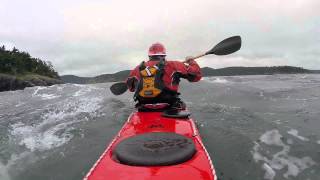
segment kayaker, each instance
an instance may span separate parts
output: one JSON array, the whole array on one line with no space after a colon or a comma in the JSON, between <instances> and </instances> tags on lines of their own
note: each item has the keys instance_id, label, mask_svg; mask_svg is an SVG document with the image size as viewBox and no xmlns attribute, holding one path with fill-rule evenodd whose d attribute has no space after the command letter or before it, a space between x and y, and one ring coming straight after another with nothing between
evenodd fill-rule
<instances>
[{"instance_id":1,"label":"kayaker","mask_svg":"<svg viewBox=\"0 0 320 180\"><path fill-rule=\"evenodd\" d=\"M143 62L130 72L130 74L126 81L128 88L131 92L135 92L134 96L134 100L138 102L136 107L146 104L167 103L174 109L185 109L185 103L183 103L179 97L180 93L178 92L180 79L181 78L187 79L190 82L196 82L200 80L202 76L201 73L200 68L196 61L191 57L187 57L184 62L178 61L166 61L166 50L164 46L160 43L154 43L149 49L148 53L149 59L147 62Z\"/></svg>"}]
</instances>

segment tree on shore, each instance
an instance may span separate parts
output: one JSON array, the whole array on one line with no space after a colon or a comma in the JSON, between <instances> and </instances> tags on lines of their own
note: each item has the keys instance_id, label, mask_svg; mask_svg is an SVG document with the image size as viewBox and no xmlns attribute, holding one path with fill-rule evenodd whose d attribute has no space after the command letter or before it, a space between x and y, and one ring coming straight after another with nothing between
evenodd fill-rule
<instances>
[{"instance_id":1,"label":"tree on shore","mask_svg":"<svg viewBox=\"0 0 320 180\"><path fill-rule=\"evenodd\" d=\"M6 50L5 46L4 45L0 47L0 73L10 74L15 75L21 75L29 73L32 73L50 77L53 78L59 78L58 74L54 69L51 62L49 61L44 61L38 58L35 58L31 57L29 53L20 51L16 48L15 47L11 50Z\"/></svg>"}]
</instances>

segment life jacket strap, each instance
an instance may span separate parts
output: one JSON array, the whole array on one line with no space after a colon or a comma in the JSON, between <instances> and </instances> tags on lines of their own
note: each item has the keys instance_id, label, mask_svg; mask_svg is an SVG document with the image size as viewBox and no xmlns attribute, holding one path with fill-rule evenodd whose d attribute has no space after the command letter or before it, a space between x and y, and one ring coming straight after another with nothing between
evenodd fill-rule
<instances>
[{"instance_id":1,"label":"life jacket strap","mask_svg":"<svg viewBox=\"0 0 320 180\"><path fill-rule=\"evenodd\" d=\"M151 67L146 66L144 61L140 64L139 68L140 72L140 79L138 83L138 85L135 91L134 98L135 102L145 98L150 99L156 98L161 94L162 94L163 89L165 88L163 80L164 71L165 63L164 61L160 61L155 65ZM154 90L143 89L146 87L144 87L144 83L148 82L148 83L152 80L154 84L150 86L154 87ZM148 96L144 97L140 94L144 94ZM154 96L154 97L151 96L153 90ZM147 79L145 78L150 77L151 79ZM150 88L150 87L149 85L146 86ZM148 94L146 93L150 93L150 95Z\"/></svg>"}]
</instances>

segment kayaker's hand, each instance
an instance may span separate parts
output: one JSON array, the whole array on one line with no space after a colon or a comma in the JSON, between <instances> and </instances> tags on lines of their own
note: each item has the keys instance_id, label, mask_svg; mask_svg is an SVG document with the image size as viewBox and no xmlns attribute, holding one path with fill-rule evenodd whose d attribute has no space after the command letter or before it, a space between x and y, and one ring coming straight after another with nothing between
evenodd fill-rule
<instances>
[{"instance_id":1,"label":"kayaker's hand","mask_svg":"<svg viewBox=\"0 0 320 180\"><path fill-rule=\"evenodd\" d=\"M192 63L194 61L194 57L190 56L188 56L186 57L184 62L188 64Z\"/></svg>"}]
</instances>

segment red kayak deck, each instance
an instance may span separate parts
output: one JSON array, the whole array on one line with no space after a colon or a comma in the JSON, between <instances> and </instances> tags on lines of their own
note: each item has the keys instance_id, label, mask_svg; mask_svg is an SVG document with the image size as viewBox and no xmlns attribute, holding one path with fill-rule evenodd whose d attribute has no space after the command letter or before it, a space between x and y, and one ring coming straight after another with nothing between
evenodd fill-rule
<instances>
[{"instance_id":1,"label":"red kayak deck","mask_svg":"<svg viewBox=\"0 0 320 180\"><path fill-rule=\"evenodd\" d=\"M191 119L179 119L162 117L160 112L134 112L130 117L118 134L110 144L105 151L91 169L84 179L87 180L175 180L179 179L188 180L217 180L215 173L215 171L210 158L203 144L195 125L194 121ZM193 157L189 160L180 164L167 166L132 166L121 164L112 158L112 152L118 143L127 138L133 136L145 133L149 133L152 132L171 132L183 135L192 139L195 145L197 151Z\"/></svg>"}]
</instances>

